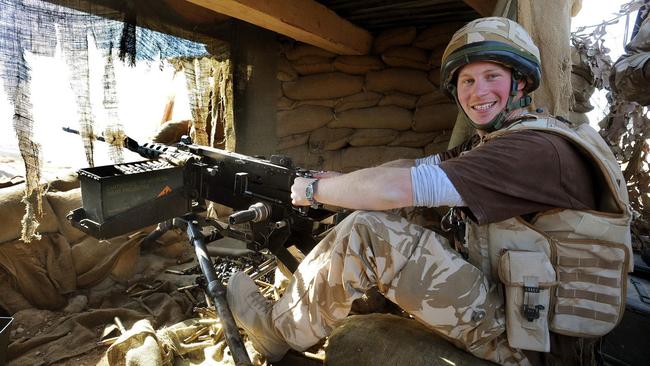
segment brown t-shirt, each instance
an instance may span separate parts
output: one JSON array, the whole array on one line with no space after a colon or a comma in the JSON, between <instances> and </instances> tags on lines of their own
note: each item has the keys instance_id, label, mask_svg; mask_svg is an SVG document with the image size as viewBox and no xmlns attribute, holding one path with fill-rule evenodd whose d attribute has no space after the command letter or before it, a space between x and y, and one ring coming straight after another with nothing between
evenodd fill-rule
<instances>
[{"instance_id":1,"label":"brown t-shirt","mask_svg":"<svg viewBox=\"0 0 650 366\"><path fill-rule=\"evenodd\" d=\"M588 158L581 153L575 145L565 138L551 133L529 130L523 130L488 140L482 144L478 144L479 139L474 138L458 148L442 154L440 166L457 190L478 223L483 224L501 221L513 217L531 214L555 208L584 209L595 209L594 170Z\"/></svg>"}]
</instances>

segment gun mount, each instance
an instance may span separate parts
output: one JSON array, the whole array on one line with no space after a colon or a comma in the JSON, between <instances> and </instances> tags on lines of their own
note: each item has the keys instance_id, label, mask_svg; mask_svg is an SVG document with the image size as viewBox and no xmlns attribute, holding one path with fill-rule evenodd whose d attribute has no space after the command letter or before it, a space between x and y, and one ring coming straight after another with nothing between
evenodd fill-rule
<instances>
[{"instance_id":1,"label":"gun mount","mask_svg":"<svg viewBox=\"0 0 650 366\"><path fill-rule=\"evenodd\" d=\"M303 251L308 251L315 245L314 234L315 223L333 214L323 209L298 208L291 205L291 187L296 177L310 176L312 172L294 167L290 159L283 156L275 156L268 160L192 144L187 138L175 147L152 143L140 144L127 136L123 142L124 146L150 160L82 169L79 172L83 206L71 212L68 217L72 225L92 236L101 239L110 238L158 223L157 227L143 240L153 242L173 227L186 230L206 283L204 290L213 300L217 313L223 324L226 341L237 365L252 365L225 297L226 289L216 274L206 247L206 243L228 236L244 241L248 248L257 251L266 247L293 273L299 264L286 248L289 243L296 245ZM214 229L206 236L202 230L208 220L199 214L206 210L206 200L233 208L234 212L225 224L214 222ZM251 230L239 230L233 226L247 223ZM64 128L66 132L78 133L73 130Z\"/></svg>"}]
</instances>

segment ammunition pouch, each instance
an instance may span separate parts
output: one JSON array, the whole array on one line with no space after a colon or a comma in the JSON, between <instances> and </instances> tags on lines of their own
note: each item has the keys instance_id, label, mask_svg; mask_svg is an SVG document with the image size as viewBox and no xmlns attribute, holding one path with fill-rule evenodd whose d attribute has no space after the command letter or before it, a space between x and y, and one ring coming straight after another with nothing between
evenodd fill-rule
<instances>
[{"instance_id":1,"label":"ammunition pouch","mask_svg":"<svg viewBox=\"0 0 650 366\"><path fill-rule=\"evenodd\" d=\"M554 269L546 255L542 252L520 251L511 250L506 252L501 256L499 264L499 276L505 287L506 309L506 330L510 346L514 348L546 352L550 351L549 321L551 292L556 280L556 275Z\"/></svg>"}]
</instances>

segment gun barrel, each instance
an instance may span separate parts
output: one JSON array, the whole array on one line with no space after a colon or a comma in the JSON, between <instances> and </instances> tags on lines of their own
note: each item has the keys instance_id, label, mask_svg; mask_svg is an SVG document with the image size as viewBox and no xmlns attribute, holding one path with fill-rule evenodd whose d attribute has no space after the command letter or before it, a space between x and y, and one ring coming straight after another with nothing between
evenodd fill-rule
<instances>
[{"instance_id":1,"label":"gun barrel","mask_svg":"<svg viewBox=\"0 0 650 366\"><path fill-rule=\"evenodd\" d=\"M62 127L63 131L74 134L81 135L80 131L73 129L69 127ZM99 141L106 142L105 138L102 136L98 136L94 135L93 138Z\"/></svg>"}]
</instances>

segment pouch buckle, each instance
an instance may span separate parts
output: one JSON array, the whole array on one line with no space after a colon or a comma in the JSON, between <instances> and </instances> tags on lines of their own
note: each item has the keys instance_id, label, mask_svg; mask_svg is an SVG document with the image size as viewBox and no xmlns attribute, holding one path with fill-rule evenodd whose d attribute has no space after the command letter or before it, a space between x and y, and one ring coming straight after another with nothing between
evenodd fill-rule
<instances>
[{"instance_id":1,"label":"pouch buckle","mask_svg":"<svg viewBox=\"0 0 650 366\"><path fill-rule=\"evenodd\" d=\"M523 288L524 294L524 299L522 307L522 312L524 317L530 322L532 322L540 317L540 311L545 309L544 305L539 304L539 295L540 291L539 282L536 276L523 276L524 284Z\"/></svg>"}]
</instances>

